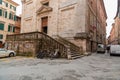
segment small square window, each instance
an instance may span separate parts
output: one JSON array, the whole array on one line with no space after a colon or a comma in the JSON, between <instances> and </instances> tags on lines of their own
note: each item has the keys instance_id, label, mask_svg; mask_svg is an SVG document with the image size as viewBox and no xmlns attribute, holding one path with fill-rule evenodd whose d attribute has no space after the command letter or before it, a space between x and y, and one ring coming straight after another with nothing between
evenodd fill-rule
<instances>
[{"instance_id":1,"label":"small square window","mask_svg":"<svg viewBox=\"0 0 120 80\"><path fill-rule=\"evenodd\" d=\"M44 6L49 6L49 2L45 2L47 3L43 3Z\"/></svg>"}]
</instances>

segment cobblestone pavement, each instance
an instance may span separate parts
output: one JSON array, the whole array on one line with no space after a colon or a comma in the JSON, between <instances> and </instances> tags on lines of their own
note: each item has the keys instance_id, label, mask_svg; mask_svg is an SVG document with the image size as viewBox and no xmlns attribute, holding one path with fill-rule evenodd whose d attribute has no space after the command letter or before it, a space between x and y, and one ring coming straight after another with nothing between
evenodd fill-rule
<instances>
[{"instance_id":1,"label":"cobblestone pavement","mask_svg":"<svg viewBox=\"0 0 120 80\"><path fill-rule=\"evenodd\" d=\"M4 58L0 59L0 80L120 80L120 57L115 57L117 56L111 57L107 54L92 54L94 55L84 57L79 59L73 60L56 60L42 59L44 60L29 58L18 57L10 58Z\"/></svg>"}]
</instances>

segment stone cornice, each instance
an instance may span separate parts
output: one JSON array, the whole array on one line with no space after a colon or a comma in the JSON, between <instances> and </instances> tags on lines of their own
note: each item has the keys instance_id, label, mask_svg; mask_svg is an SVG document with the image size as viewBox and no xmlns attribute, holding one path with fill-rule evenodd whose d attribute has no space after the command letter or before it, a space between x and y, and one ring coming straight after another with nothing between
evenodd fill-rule
<instances>
[{"instance_id":1,"label":"stone cornice","mask_svg":"<svg viewBox=\"0 0 120 80\"><path fill-rule=\"evenodd\" d=\"M15 6L19 6L19 4L11 0L6 0L9 2L15 5Z\"/></svg>"},{"instance_id":2,"label":"stone cornice","mask_svg":"<svg viewBox=\"0 0 120 80\"><path fill-rule=\"evenodd\" d=\"M54 10L50 7L46 6L43 6L39 8L36 13L39 14L46 12L48 12Z\"/></svg>"},{"instance_id":3,"label":"stone cornice","mask_svg":"<svg viewBox=\"0 0 120 80\"><path fill-rule=\"evenodd\" d=\"M100 0L101 2L102 7L104 12L104 14L107 20L107 15L104 2L102 1L104 0Z\"/></svg>"}]
</instances>

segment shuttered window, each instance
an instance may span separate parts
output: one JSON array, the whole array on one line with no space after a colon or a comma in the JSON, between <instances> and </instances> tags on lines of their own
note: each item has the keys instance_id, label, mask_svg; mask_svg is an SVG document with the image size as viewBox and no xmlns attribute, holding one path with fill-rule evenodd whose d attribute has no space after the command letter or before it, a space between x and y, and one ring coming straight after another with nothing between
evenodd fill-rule
<instances>
[{"instance_id":1,"label":"shuttered window","mask_svg":"<svg viewBox=\"0 0 120 80\"><path fill-rule=\"evenodd\" d=\"M13 32L15 32L15 27L13 27Z\"/></svg>"},{"instance_id":2,"label":"shuttered window","mask_svg":"<svg viewBox=\"0 0 120 80\"><path fill-rule=\"evenodd\" d=\"M0 4L2 4L2 0L0 0Z\"/></svg>"},{"instance_id":3,"label":"shuttered window","mask_svg":"<svg viewBox=\"0 0 120 80\"><path fill-rule=\"evenodd\" d=\"M10 32L10 30L11 26L9 24L8 26L8 32Z\"/></svg>"},{"instance_id":4,"label":"shuttered window","mask_svg":"<svg viewBox=\"0 0 120 80\"><path fill-rule=\"evenodd\" d=\"M16 7L14 7L14 11L16 11Z\"/></svg>"},{"instance_id":5,"label":"shuttered window","mask_svg":"<svg viewBox=\"0 0 120 80\"><path fill-rule=\"evenodd\" d=\"M0 16L2 16L2 9L0 9Z\"/></svg>"},{"instance_id":6,"label":"shuttered window","mask_svg":"<svg viewBox=\"0 0 120 80\"><path fill-rule=\"evenodd\" d=\"M0 39L3 39L3 35L1 33L0 35Z\"/></svg>"},{"instance_id":7,"label":"shuttered window","mask_svg":"<svg viewBox=\"0 0 120 80\"><path fill-rule=\"evenodd\" d=\"M12 5L10 5L10 9L12 9Z\"/></svg>"},{"instance_id":8,"label":"shuttered window","mask_svg":"<svg viewBox=\"0 0 120 80\"><path fill-rule=\"evenodd\" d=\"M8 3L6 3L6 7L8 7Z\"/></svg>"},{"instance_id":9,"label":"shuttered window","mask_svg":"<svg viewBox=\"0 0 120 80\"><path fill-rule=\"evenodd\" d=\"M8 32L15 32L15 27L11 25L8 25Z\"/></svg>"},{"instance_id":10,"label":"shuttered window","mask_svg":"<svg viewBox=\"0 0 120 80\"><path fill-rule=\"evenodd\" d=\"M4 24L2 23L0 23L0 30L4 30Z\"/></svg>"},{"instance_id":11,"label":"shuttered window","mask_svg":"<svg viewBox=\"0 0 120 80\"><path fill-rule=\"evenodd\" d=\"M7 10L5 13L5 18L7 18Z\"/></svg>"},{"instance_id":12,"label":"shuttered window","mask_svg":"<svg viewBox=\"0 0 120 80\"><path fill-rule=\"evenodd\" d=\"M9 13L9 19L11 19L11 13Z\"/></svg>"},{"instance_id":13,"label":"shuttered window","mask_svg":"<svg viewBox=\"0 0 120 80\"><path fill-rule=\"evenodd\" d=\"M14 17L14 21L18 20L17 19L15 14Z\"/></svg>"}]
</instances>

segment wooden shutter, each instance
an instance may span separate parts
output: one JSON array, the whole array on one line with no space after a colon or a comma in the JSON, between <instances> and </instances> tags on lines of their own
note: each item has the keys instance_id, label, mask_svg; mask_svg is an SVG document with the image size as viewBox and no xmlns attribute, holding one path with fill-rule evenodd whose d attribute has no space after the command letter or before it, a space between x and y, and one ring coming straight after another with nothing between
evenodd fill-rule
<instances>
[{"instance_id":1,"label":"wooden shutter","mask_svg":"<svg viewBox=\"0 0 120 80\"><path fill-rule=\"evenodd\" d=\"M3 35L1 33L0 35L0 39L3 39Z\"/></svg>"},{"instance_id":2,"label":"wooden shutter","mask_svg":"<svg viewBox=\"0 0 120 80\"><path fill-rule=\"evenodd\" d=\"M8 7L8 3L6 3L6 7Z\"/></svg>"},{"instance_id":3,"label":"wooden shutter","mask_svg":"<svg viewBox=\"0 0 120 80\"><path fill-rule=\"evenodd\" d=\"M15 27L13 25L13 32L15 32Z\"/></svg>"},{"instance_id":4,"label":"wooden shutter","mask_svg":"<svg viewBox=\"0 0 120 80\"><path fill-rule=\"evenodd\" d=\"M9 19L11 19L11 13L9 13Z\"/></svg>"},{"instance_id":5,"label":"wooden shutter","mask_svg":"<svg viewBox=\"0 0 120 80\"><path fill-rule=\"evenodd\" d=\"M2 23L0 23L0 30L4 30L4 24Z\"/></svg>"},{"instance_id":6,"label":"wooden shutter","mask_svg":"<svg viewBox=\"0 0 120 80\"><path fill-rule=\"evenodd\" d=\"M10 5L10 9L12 9L12 5Z\"/></svg>"},{"instance_id":7,"label":"wooden shutter","mask_svg":"<svg viewBox=\"0 0 120 80\"><path fill-rule=\"evenodd\" d=\"M2 4L2 0L0 0L0 4Z\"/></svg>"},{"instance_id":8,"label":"wooden shutter","mask_svg":"<svg viewBox=\"0 0 120 80\"><path fill-rule=\"evenodd\" d=\"M2 9L0 9L0 16L2 16Z\"/></svg>"},{"instance_id":9,"label":"wooden shutter","mask_svg":"<svg viewBox=\"0 0 120 80\"><path fill-rule=\"evenodd\" d=\"M8 32L10 32L10 27L12 26L8 25Z\"/></svg>"},{"instance_id":10,"label":"wooden shutter","mask_svg":"<svg viewBox=\"0 0 120 80\"><path fill-rule=\"evenodd\" d=\"M44 27L48 26L48 17L44 17L43 19L42 17L42 27Z\"/></svg>"},{"instance_id":11,"label":"wooden shutter","mask_svg":"<svg viewBox=\"0 0 120 80\"><path fill-rule=\"evenodd\" d=\"M14 7L14 11L16 11L16 7Z\"/></svg>"},{"instance_id":12,"label":"wooden shutter","mask_svg":"<svg viewBox=\"0 0 120 80\"><path fill-rule=\"evenodd\" d=\"M16 21L16 15L14 15L14 21Z\"/></svg>"},{"instance_id":13,"label":"wooden shutter","mask_svg":"<svg viewBox=\"0 0 120 80\"><path fill-rule=\"evenodd\" d=\"M0 35L0 39L3 39L3 35L1 33Z\"/></svg>"},{"instance_id":14,"label":"wooden shutter","mask_svg":"<svg viewBox=\"0 0 120 80\"><path fill-rule=\"evenodd\" d=\"M7 18L7 10L5 13L5 18Z\"/></svg>"}]
</instances>

